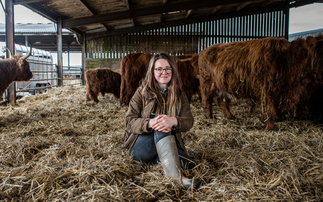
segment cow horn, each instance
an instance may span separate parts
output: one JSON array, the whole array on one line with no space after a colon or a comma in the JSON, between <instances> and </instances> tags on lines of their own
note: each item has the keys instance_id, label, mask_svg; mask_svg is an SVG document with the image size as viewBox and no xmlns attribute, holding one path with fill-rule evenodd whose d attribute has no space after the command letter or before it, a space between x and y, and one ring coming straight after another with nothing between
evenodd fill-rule
<instances>
[{"instance_id":1,"label":"cow horn","mask_svg":"<svg viewBox=\"0 0 323 202\"><path fill-rule=\"evenodd\" d=\"M8 51L10 55L9 54L9 58L11 58L12 54L11 50L7 47L6 48Z\"/></svg>"},{"instance_id":2,"label":"cow horn","mask_svg":"<svg viewBox=\"0 0 323 202\"><path fill-rule=\"evenodd\" d=\"M27 59L32 53L32 47L30 47L30 51L29 54L22 58L23 59Z\"/></svg>"},{"instance_id":3,"label":"cow horn","mask_svg":"<svg viewBox=\"0 0 323 202\"><path fill-rule=\"evenodd\" d=\"M181 59L177 58L179 57L173 56L177 62L186 62L191 60L191 56L190 58Z\"/></svg>"}]
</instances>

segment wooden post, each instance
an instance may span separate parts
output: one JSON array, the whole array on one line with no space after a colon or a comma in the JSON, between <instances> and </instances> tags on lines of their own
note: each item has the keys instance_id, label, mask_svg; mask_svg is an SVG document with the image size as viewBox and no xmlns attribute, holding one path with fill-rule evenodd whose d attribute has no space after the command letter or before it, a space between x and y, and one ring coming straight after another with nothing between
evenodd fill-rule
<instances>
[{"instance_id":1,"label":"wooden post","mask_svg":"<svg viewBox=\"0 0 323 202\"><path fill-rule=\"evenodd\" d=\"M12 54L15 54L14 29L14 18L13 11L14 13L14 8L12 0L5 0L6 20L6 47L10 50ZM16 86L14 81L9 87L8 90L8 95L7 100L10 102L15 104L16 102ZM7 59L9 56L9 54L7 50Z\"/></svg>"},{"instance_id":2,"label":"wooden post","mask_svg":"<svg viewBox=\"0 0 323 202\"><path fill-rule=\"evenodd\" d=\"M57 61L58 59L57 64L58 82L58 86L63 86L63 75L62 58L62 20L60 17L57 21Z\"/></svg>"},{"instance_id":3,"label":"wooden post","mask_svg":"<svg viewBox=\"0 0 323 202\"><path fill-rule=\"evenodd\" d=\"M290 12L289 8L289 4L286 4L284 9L283 11L285 18L285 26L284 31L285 29L284 36L288 41L289 39L289 10Z\"/></svg>"},{"instance_id":4,"label":"wooden post","mask_svg":"<svg viewBox=\"0 0 323 202\"><path fill-rule=\"evenodd\" d=\"M85 61L86 55L85 57L86 53L86 35L84 32L82 35L82 85L85 85Z\"/></svg>"}]
</instances>

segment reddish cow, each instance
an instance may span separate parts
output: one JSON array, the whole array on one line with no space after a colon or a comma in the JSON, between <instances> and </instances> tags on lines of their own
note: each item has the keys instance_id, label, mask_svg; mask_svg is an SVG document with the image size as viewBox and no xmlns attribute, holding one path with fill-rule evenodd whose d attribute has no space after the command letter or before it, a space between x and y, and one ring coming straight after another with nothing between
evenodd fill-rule
<instances>
[{"instance_id":1,"label":"reddish cow","mask_svg":"<svg viewBox=\"0 0 323 202\"><path fill-rule=\"evenodd\" d=\"M205 75L210 77L203 80L207 82L215 83L214 88L228 93L237 98L247 98L261 103L261 109L262 119L267 125L266 130L273 130L275 127L274 122L275 118L281 118L281 110L286 109L288 110L298 105L303 99L307 97L307 92L322 82L323 70L323 59L318 55L322 54L322 35L316 37L307 37L306 40L298 39L292 42L282 38L268 38L246 41L227 43L229 44L214 45L201 52L199 57L200 75L200 79ZM205 92L201 99L207 99ZM204 71L204 74L200 73ZM202 86L202 81L200 80Z\"/></svg>"},{"instance_id":2,"label":"reddish cow","mask_svg":"<svg viewBox=\"0 0 323 202\"><path fill-rule=\"evenodd\" d=\"M225 117L231 120L235 119L235 118L232 114L229 109L229 105L231 101L232 97L227 94L223 92L219 92L219 91L216 87L216 85L214 79L214 71L210 71L213 69L209 67L211 66L199 65L199 75L200 85L199 89L201 94L202 101L205 113L206 118L213 118L212 109L212 105L214 97L215 96L217 96L217 101ZM205 51L205 50L199 53L199 64L202 62L201 57L204 57ZM221 46L223 44L217 44L212 46L215 47L213 48Z\"/></svg>"},{"instance_id":3,"label":"reddish cow","mask_svg":"<svg viewBox=\"0 0 323 202\"><path fill-rule=\"evenodd\" d=\"M128 105L132 97L136 90L139 86L140 80L143 79L147 71L149 62L152 56L151 54L135 53L130 53L122 58L120 65L121 73L121 77L120 102L122 104Z\"/></svg>"},{"instance_id":4,"label":"reddish cow","mask_svg":"<svg viewBox=\"0 0 323 202\"><path fill-rule=\"evenodd\" d=\"M1 60L0 63L0 98L1 98L5 90L9 87L12 82L17 81L29 81L33 76L32 72L30 70L29 63L26 59L31 55L32 51L31 47L30 50L29 54L24 57L20 54L15 55L9 58Z\"/></svg>"},{"instance_id":5,"label":"reddish cow","mask_svg":"<svg viewBox=\"0 0 323 202\"><path fill-rule=\"evenodd\" d=\"M124 57L121 61L120 65L122 78L121 82L120 99L120 103L123 104L128 105L131 98L140 84L140 81L144 78L148 68L149 62L152 56L151 54L137 53L131 53ZM189 61L183 61L183 59L188 58L193 62L197 63L197 56L193 57L190 55L179 56L174 60L177 61L179 75L182 81L182 87L190 101L192 95L197 92L198 88L199 82L194 73L194 68Z\"/></svg>"},{"instance_id":6,"label":"reddish cow","mask_svg":"<svg viewBox=\"0 0 323 202\"><path fill-rule=\"evenodd\" d=\"M121 97L120 96L120 91L121 75L118 73L108 68L98 68L94 69L91 69L87 70L85 74L86 82L86 101L93 100L99 103L98 96L100 92L104 97L105 93L111 93L117 98Z\"/></svg>"},{"instance_id":7,"label":"reddish cow","mask_svg":"<svg viewBox=\"0 0 323 202\"><path fill-rule=\"evenodd\" d=\"M187 96L189 101L190 101L193 95L199 92L199 80L197 76L198 74L196 71L196 65L198 68L198 55L183 55L181 56L177 56L180 60L185 59L192 58L188 61L182 62L177 62L178 72L181 79L183 92L184 91L185 92Z\"/></svg>"}]
</instances>

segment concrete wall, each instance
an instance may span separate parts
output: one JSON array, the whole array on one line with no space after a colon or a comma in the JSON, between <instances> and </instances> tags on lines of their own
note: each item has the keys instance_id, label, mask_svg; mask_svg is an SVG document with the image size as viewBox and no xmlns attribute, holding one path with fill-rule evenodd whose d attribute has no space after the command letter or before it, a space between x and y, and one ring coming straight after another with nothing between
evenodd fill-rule
<instances>
[{"instance_id":1,"label":"concrete wall","mask_svg":"<svg viewBox=\"0 0 323 202\"><path fill-rule=\"evenodd\" d=\"M93 59L87 58L85 61L85 68L88 69L99 68L97 67L105 68L109 68L113 70L116 70L120 68L120 65L121 59Z\"/></svg>"}]
</instances>

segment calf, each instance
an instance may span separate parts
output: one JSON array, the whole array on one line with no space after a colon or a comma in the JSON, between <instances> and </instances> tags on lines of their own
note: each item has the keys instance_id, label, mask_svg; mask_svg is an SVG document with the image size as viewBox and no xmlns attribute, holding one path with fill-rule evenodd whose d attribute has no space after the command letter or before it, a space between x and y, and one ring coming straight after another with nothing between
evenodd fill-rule
<instances>
[{"instance_id":1,"label":"calf","mask_svg":"<svg viewBox=\"0 0 323 202\"><path fill-rule=\"evenodd\" d=\"M94 69L91 69L87 70L85 74L86 84L86 101L93 100L99 103L98 96L100 92L104 97L105 93L111 93L117 98L121 97L120 96L120 91L121 75L118 73L108 68L98 68Z\"/></svg>"}]
</instances>

